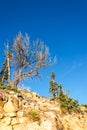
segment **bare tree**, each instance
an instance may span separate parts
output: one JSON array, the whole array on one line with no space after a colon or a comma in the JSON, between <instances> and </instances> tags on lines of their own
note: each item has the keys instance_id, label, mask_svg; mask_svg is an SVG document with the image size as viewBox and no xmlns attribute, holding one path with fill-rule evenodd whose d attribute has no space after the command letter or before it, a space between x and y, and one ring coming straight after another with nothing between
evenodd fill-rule
<instances>
[{"instance_id":1,"label":"bare tree","mask_svg":"<svg viewBox=\"0 0 87 130\"><path fill-rule=\"evenodd\" d=\"M6 65L7 69L7 76L8 82L8 86L11 86L11 82L10 78L11 76L10 71L11 73L10 69L11 65L10 67L10 63L12 56L12 50L9 51L9 45L7 43L7 52L6 56L8 57L6 57L7 67Z\"/></svg>"},{"instance_id":2,"label":"bare tree","mask_svg":"<svg viewBox=\"0 0 87 130\"><path fill-rule=\"evenodd\" d=\"M15 80L13 82L13 86L16 87L17 87L18 83L22 80L28 77L29 78L31 78L40 76L39 70L42 68L45 68L53 64L54 64L55 60L55 57L52 62L51 59L48 47L45 46L44 43L38 40L37 41L32 43L33 44L30 44L30 40L28 34L25 35L25 38L20 32L15 39L14 41L13 48L13 54L12 65L16 67L16 73Z\"/></svg>"}]
</instances>

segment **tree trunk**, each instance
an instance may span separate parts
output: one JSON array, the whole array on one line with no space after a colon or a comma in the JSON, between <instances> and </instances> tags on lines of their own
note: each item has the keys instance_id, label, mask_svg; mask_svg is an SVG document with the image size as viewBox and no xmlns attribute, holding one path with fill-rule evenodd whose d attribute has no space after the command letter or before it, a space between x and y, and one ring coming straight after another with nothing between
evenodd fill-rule
<instances>
[{"instance_id":1,"label":"tree trunk","mask_svg":"<svg viewBox=\"0 0 87 130\"><path fill-rule=\"evenodd\" d=\"M17 77L14 81L12 86L14 87L18 87L17 86L19 83L21 79L22 81L22 68L20 68L19 72L18 72L16 77Z\"/></svg>"},{"instance_id":2,"label":"tree trunk","mask_svg":"<svg viewBox=\"0 0 87 130\"><path fill-rule=\"evenodd\" d=\"M10 75L10 61L8 53L7 55L7 64L8 76L8 86L11 86Z\"/></svg>"},{"instance_id":3,"label":"tree trunk","mask_svg":"<svg viewBox=\"0 0 87 130\"><path fill-rule=\"evenodd\" d=\"M13 85L12 85L14 88L17 87L17 86L20 81L20 79L16 79L13 83Z\"/></svg>"}]
</instances>

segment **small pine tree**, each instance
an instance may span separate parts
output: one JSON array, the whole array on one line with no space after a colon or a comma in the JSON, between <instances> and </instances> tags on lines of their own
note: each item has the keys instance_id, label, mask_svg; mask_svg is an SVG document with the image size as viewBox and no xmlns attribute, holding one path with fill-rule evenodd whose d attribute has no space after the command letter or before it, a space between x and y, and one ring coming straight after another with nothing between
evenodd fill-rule
<instances>
[{"instance_id":1,"label":"small pine tree","mask_svg":"<svg viewBox=\"0 0 87 130\"><path fill-rule=\"evenodd\" d=\"M62 84L58 84L55 80L55 73L53 71L51 74L51 78L49 91L53 96L54 100L56 98L60 99L63 95Z\"/></svg>"},{"instance_id":2,"label":"small pine tree","mask_svg":"<svg viewBox=\"0 0 87 130\"><path fill-rule=\"evenodd\" d=\"M51 80L55 80L55 73L53 71L51 75Z\"/></svg>"},{"instance_id":3,"label":"small pine tree","mask_svg":"<svg viewBox=\"0 0 87 130\"><path fill-rule=\"evenodd\" d=\"M59 96L62 96L63 95L62 84L60 84L59 87Z\"/></svg>"},{"instance_id":4,"label":"small pine tree","mask_svg":"<svg viewBox=\"0 0 87 130\"><path fill-rule=\"evenodd\" d=\"M50 82L50 87L49 92L53 94L54 100L57 95L57 83L52 80Z\"/></svg>"},{"instance_id":5,"label":"small pine tree","mask_svg":"<svg viewBox=\"0 0 87 130\"><path fill-rule=\"evenodd\" d=\"M55 73L53 72L52 71L50 84L49 92L52 93L54 100L56 98L57 94L58 87L56 86L58 86L56 82L55 81Z\"/></svg>"}]
</instances>

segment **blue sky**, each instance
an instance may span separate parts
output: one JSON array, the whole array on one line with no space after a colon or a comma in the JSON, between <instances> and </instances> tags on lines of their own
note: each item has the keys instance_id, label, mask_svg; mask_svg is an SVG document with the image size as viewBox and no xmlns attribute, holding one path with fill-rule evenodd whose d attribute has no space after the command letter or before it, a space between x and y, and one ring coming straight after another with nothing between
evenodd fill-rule
<instances>
[{"instance_id":1,"label":"blue sky","mask_svg":"<svg viewBox=\"0 0 87 130\"><path fill-rule=\"evenodd\" d=\"M28 81L25 85L26 87L30 87L31 91L38 91L36 92L43 96L50 97L49 91L49 87L50 75L52 71L54 71L56 75L56 81L63 84L64 90L69 90L70 92L70 96L74 98L74 99L78 99L79 103L87 103L87 1L85 0L32 0L0 0L0 69L3 62L3 53L4 45L7 39L13 42L14 38L20 30L23 34L26 32L29 34L31 41L35 40L38 38L42 40L49 48L52 56L57 56L58 61L56 65L47 69L43 71L41 79L36 79Z\"/></svg>"}]
</instances>

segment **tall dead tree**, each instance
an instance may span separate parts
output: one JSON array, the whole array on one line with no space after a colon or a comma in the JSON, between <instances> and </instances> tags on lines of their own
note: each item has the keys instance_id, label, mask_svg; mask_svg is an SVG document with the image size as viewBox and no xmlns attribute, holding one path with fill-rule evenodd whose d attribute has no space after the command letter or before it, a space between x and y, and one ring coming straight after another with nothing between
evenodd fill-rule
<instances>
[{"instance_id":1,"label":"tall dead tree","mask_svg":"<svg viewBox=\"0 0 87 130\"><path fill-rule=\"evenodd\" d=\"M6 65L7 69L7 76L8 82L8 86L11 86L10 76L11 78L10 71L10 61L12 57L12 51L9 51L9 45L7 43L7 56L6 54L7 58L6 56L7 67Z\"/></svg>"},{"instance_id":2,"label":"tall dead tree","mask_svg":"<svg viewBox=\"0 0 87 130\"><path fill-rule=\"evenodd\" d=\"M16 67L15 72L16 70L16 74L15 79L13 82L13 86L16 87L17 87L18 83L23 79L27 78L31 78L40 76L39 70L42 68L45 68L53 64L54 64L55 60L53 61L51 61L51 59L48 47L45 46L44 43L38 40L36 42L30 43L30 40L28 34L25 35L25 38L20 32L15 39L14 41L13 48L13 52L12 65Z\"/></svg>"}]
</instances>

